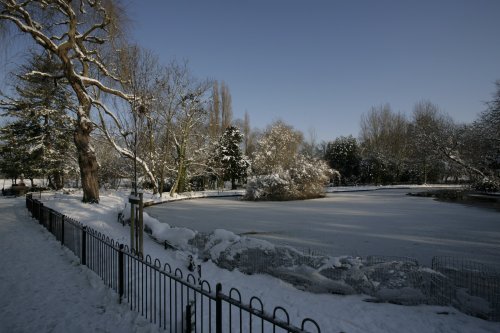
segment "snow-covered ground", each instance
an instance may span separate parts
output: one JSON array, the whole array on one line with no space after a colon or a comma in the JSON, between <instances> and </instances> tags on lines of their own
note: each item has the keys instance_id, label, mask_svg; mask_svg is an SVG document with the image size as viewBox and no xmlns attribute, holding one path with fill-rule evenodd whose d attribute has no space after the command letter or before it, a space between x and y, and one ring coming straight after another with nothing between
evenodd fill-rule
<instances>
[{"instance_id":1,"label":"snow-covered ground","mask_svg":"<svg viewBox=\"0 0 500 333\"><path fill-rule=\"evenodd\" d=\"M223 229L280 244L287 244L300 249L311 248L333 256L348 255L359 255L408 256L416 259L423 265L430 266L433 256L452 256L460 258L468 258L490 264L500 264L500 234L499 213L493 210L437 201L431 198L413 197L404 195L410 191L418 191L422 188L350 192L360 188L345 188L343 192L328 194L326 198L302 201L278 202L254 202L242 201L237 198L215 198L184 201L149 207L146 210L150 216L168 224L209 233L216 229Z\"/></svg>"},{"instance_id":2,"label":"snow-covered ground","mask_svg":"<svg viewBox=\"0 0 500 333\"><path fill-rule=\"evenodd\" d=\"M79 265L79 259L57 242L52 235L28 216L23 199L7 199L1 198L0 203L0 332L5 333L40 332L158 332L157 328L137 313L129 311L127 305L119 305L117 295L107 288L97 276L85 267Z\"/></svg>"},{"instance_id":3,"label":"snow-covered ground","mask_svg":"<svg viewBox=\"0 0 500 333\"><path fill-rule=\"evenodd\" d=\"M213 285L218 282L222 282L224 291L236 286L242 293L243 299L248 301L251 296L258 296L264 301L265 309L269 310L278 305L286 307L295 321L305 317L310 317L316 320L325 332L500 332L500 323L488 322L461 313L451 307L425 306L402 306L387 304L376 304L363 302L364 296L342 296L325 294L319 295L298 290L289 284L269 276L258 274L249 276L236 271L226 271L209 261L201 263L202 267L203 277ZM115 318L125 317L120 326L110 324L105 328L112 327L107 331L114 331L114 327L141 327L141 321L133 314L125 315L123 307L116 305L116 297L101 285L87 282L96 277L74 263L75 259L69 252L64 250L38 225L27 218L22 206L22 199L2 200L2 210L13 217L0 221L1 230L2 250L6 239L13 238L12 242L7 242L7 246L11 247L9 262L25 260L23 252L27 252L31 259L26 262L40 261L36 266L35 263L22 267L4 263L13 269L2 270L2 280L19 281L20 288L13 287L13 281L7 289L5 284L0 285L2 292L2 317L6 307L26 312L32 316L37 315L36 320L40 327L49 327L44 331L50 331L50 325L54 325L54 319L50 319L51 308L43 303L43 297L54 300L60 292L47 287L48 273L41 279L36 279L41 266L50 267L56 280L66 280L64 272L74 268L76 275L84 276L83 282L72 275L66 277L71 284L82 288L86 294L92 294L90 286L97 286L101 298L106 293L106 298L100 301L99 306L105 304L105 314ZM111 193L102 194L100 205L87 205L80 202L81 194L67 195L59 194L54 197L45 197L44 201L47 205L92 227L121 242L128 242L128 228L120 225L117 221L117 213L123 209L124 196ZM144 252L176 267L186 267L186 254L178 251L167 251L147 237ZM0 323L10 323L6 328L16 327L21 331L30 331L31 327L23 315L17 315L7 321L1 318ZM32 255L20 245L14 247L12 243L24 244L22 237L25 233L32 241ZM29 287L18 280L27 275L32 277L29 281ZM58 264L47 261L50 255L63 261ZM76 318L74 326L81 322L80 316L70 311L71 315ZM61 297L61 304L75 302ZM40 245L45 242L49 243L48 248ZM34 289L39 291L40 295L33 295ZM71 322L67 322L67 327L71 328ZM81 301L86 304L93 301ZM96 310L98 317L101 310Z\"/></svg>"}]
</instances>

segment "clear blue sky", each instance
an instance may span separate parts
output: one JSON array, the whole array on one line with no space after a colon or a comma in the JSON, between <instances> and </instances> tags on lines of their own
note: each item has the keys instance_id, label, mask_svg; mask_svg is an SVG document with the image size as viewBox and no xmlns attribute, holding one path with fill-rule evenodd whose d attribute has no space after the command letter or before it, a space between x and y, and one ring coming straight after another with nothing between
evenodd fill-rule
<instances>
[{"instance_id":1,"label":"clear blue sky","mask_svg":"<svg viewBox=\"0 0 500 333\"><path fill-rule=\"evenodd\" d=\"M319 139L329 140L341 135L358 135L360 116L374 106L389 102L394 110L410 114L416 101L427 99L437 104L457 121L470 122L485 108L483 103L491 98L495 80L500 79L500 1L496 0L340 1L278 1L274 0L232 1L129 1L127 7L131 18L135 21L131 30L137 42L157 53L166 64L172 58L189 60L191 69L197 77L223 80L228 83L232 96L235 117L241 117L247 109L253 126L262 128L276 119L282 119L306 133L310 127L316 130Z\"/></svg>"},{"instance_id":2,"label":"clear blue sky","mask_svg":"<svg viewBox=\"0 0 500 333\"><path fill-rule=\"evenodd\" d=\"M394 110L410 114L416 101L427 99L433 102L459 122L472 122L485 107L484 102L490 100L495 88L493 83L500 78L500 0L386 0L342 1L254 0L250 1L224 0L123 0L132 22L130 32L137 43L155 52L166 65L171 59L188 60L194 76L226 81L231 91L235 118L242 118L245 111L249 112L253 127L263 128L276 119L281 119L306 133L311 128L315 129L319 140L332 140L341 134L358 136L360 116L374 106L389 102ZM6 51L12 48L14 41L0 53L5 54L0 69L2 78L12 63L24 55Z\"/></svg>"}]
</instances>

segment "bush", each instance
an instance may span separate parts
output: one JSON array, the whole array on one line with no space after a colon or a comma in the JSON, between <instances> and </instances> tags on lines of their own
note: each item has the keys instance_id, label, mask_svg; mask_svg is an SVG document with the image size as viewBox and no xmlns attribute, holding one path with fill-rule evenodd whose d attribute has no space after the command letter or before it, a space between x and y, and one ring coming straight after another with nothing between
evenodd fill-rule
<instances>
[{"instance_id":1,"label":"bush","mask_svg":"<svg viewBox=\"0 0 500 333\"><path fill-rule=\"evenodd\" d=\"M500 187L498 183L488 178L484 178L476 181L472 184L472 188L478 191L489 192L496 192L500 191Z\"/></svg>"},{"instance_id":2,"label":"bush","mask_svg":"<svg viewBox=\"0 0 500 333\"><path fill-rule=\"evenodd\" d=\"M279 169L275 172L271 174L261 175L255 175L249 178L247 185L246 194L244 198L247 200L294 200L316 198L324 196L324 187L332 173L324 161L313 159L309 159L301 155L298 155L294 164L287 170Z\"/></svg>"}]
</instances>

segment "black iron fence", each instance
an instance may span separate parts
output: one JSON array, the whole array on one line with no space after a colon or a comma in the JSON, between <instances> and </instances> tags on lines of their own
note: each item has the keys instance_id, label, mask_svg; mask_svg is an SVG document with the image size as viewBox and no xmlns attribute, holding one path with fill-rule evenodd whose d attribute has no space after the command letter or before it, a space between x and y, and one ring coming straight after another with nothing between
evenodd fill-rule
<instances>
[{"instance_id":1,"label":"black iron fence","mask_svg":"<svg viewBox=\"0 0 500 333\"><path fill-rule=\"evenodd\" d=\"M271 312L267 312L261 299L252 296L246 304L243 300L241 293L238 289L232 287L226 295L220 283L214 289L208 281L198 279L192 274L186 274L180 269L174 269L166 262L163 266L158 259L153 260L148 254L145 258L141 254L80 223L45 206L29 194L26 197L26 206L36 220L51 232L61 244L69 248L80 260L81 264L85 265L97 274L107 286L118 293L121 301L127 302L131 310L138 312L152 323L170 332L287 332L295 333L310 332L321 332L319 325L312 319L306 318L295 324L285 308L277 306Z\"/></svg>"}]
</instances>

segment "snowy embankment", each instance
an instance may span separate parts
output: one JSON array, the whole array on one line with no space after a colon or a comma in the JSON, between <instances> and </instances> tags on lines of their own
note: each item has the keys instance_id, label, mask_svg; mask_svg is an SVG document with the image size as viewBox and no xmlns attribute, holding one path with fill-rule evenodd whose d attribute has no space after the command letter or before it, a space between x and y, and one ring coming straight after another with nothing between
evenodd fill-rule
<instances>
[{"instance_id":1,"label":"snowy embankment","mask_svg":"<svg viewBox=\"0 0 500 333\"><path fill-rule=\"evenodd\" d=\"M257 296L263 300L267 312L277 306L284 306L294 318L311 317L317 321L324 332L344 331L349 332L491 332L500 331L500 324L468 316L450 307L432 306L401 306L389 304L376 304L364 302L367 297L360 295L343 296L328 294L316 294L298 289L291 284L277 278L262 274L245 275L237 269L231 271L218 267L213 260L222 256L228 259L239 257L246 251L254 249L265 252L272 249L273 245L269 243L238 236L224 230L219 230L210 235L201 235L195 231L183 228L172 228L164 223L159 223L155 220L145 215L145 222L153 237L159 240L166 239L181 251L164 251L163 246L146 237L144 252L154 258L158 258L162 263L167 262L186 271L188 254L195 249L199 249L199 263L202 267L202 278L214 285L218 282L222 283L224 289L237 288L242 292L243 300L248 301L251 296ZM99 231L120 242L127 244L129 235L128 227L123 227L117 220L118 213L123 211L126 199L126 193L109 192L101 194L101 203L97 205L86 205L80 202L80 194L44 196L43 200L45 204ZM315 272L308 272L317 278L308 290L313 291L315 285L321 285L325 277ZM345 265L350 262L340 260L331 262L332 266Z\"/></svg>"},{"instance_id":2,"label":"snowy embankment","mask_svg":"<svg viewBox=\"0 0 500 333\"><path fill-rule=\"evenodd\" d=\"M413 185L371 185L349 186L344 186L326 187L326 193L345 192L371 191L389 189L426 189L424 188L435 189L442 188L444 189L449 188L453 189L454 188L462 188L462 185L448 184L435 184Z\"/></svg>"}]
</instances>

